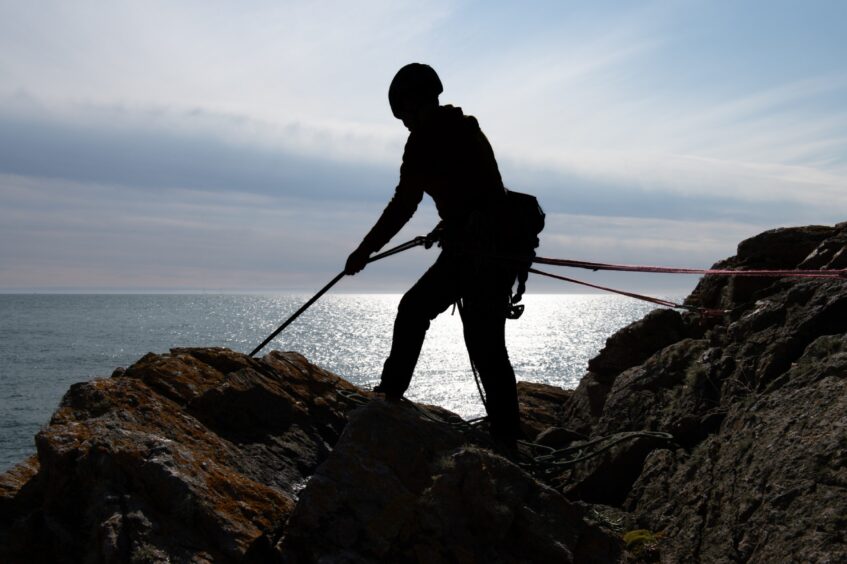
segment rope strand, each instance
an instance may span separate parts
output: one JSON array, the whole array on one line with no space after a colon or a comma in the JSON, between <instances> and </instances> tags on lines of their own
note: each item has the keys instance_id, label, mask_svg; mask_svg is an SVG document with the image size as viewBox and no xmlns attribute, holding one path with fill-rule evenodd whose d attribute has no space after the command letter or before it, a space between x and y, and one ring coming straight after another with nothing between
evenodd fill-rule
<instances>
[{"instance_id":1,"label":"rope strand","mask_svg":"<svg viewBox=\"0 0 847 564\"><path fill-rule=\"evenodd\" d=\"M542 257L535 257L532 262L540 264L588 269L594 271L603 270L631 272L685 274L729 276L764 277L826 278L830 279L847 278L847 269L820 270L786 269L764 270L701 269L670 267L614 264Z\"/></svg>"},{"instance_id":2,"label":"rope strand","mask_svg":"<svg viewBox=\"0 0 847 564\"><path fill-rule=\"evenodd\" d=\"M662 306L677 309L682 309L699 313L705 316L721 316L729 312L728 310L712 309L686 305L661 298L654 297L594 284L587 282L538 270L530 267L529 272L568 282L577 284L637 299Z\"/></svg>"}]
</instances>

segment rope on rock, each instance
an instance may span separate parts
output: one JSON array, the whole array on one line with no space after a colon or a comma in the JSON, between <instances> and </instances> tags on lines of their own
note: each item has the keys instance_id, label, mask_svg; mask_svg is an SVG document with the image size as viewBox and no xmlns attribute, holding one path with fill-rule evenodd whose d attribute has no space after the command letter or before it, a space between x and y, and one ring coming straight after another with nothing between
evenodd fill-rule
<instances>
[{"instance_id":1,"label":"rope on rock","mask_svg":"<svg viewBox=\"0 0 847 564\"><path fill-rule=\"evenodd\" d=\"M360 406L365 405L370 401L370 398L359 393L354 391L344 389L336 388L336 394L353 403Z\"/></svg>"},{"instance_id":2,"label":"rope on rock","mask_svg":"<svg viewBox=\"0 0 847 564\"><path fill-rule=\"evenodd\" d=\"M524 441L519 442L533 448L547 451L547 453L533 457L532 467L546 473L559 469L569 467L602 454L622 442L639 438L646 438L670 442L674 441L673 435L664 432L652 431L626 431L612 434L596 438L581 444L562 449L556 449L532 442Z\"/></svg>"}]
</instances>

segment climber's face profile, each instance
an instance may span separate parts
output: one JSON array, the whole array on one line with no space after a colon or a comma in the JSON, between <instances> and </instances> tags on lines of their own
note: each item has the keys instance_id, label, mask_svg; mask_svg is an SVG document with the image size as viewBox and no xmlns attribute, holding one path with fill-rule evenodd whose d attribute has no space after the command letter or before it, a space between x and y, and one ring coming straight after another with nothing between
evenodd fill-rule
<instances>
[{"instance_id":1,"label":"climber's face profile","mask_svg":"<svg viewBox=\"0 0 847 564\"><path fill-rule=\"evenodd\" d=\"M438 97L443 90L440 80L434 70L427 65L412 63L400 69L393 79L389 89L389 101L392 112L396 118L401 120L410 132L420 128L438 108Z\"/></svg>"},{"instance_id":2,"label":"climber's face profile","mask_svg":"<svg viewBox=\"0 0 847 564\"><path fill-rule=\"evenodd\" d=\"M437 99L429 104L417 104L413 101L409 101L401 106L395 114L396 118L401 120L405 127L411 132L419 129L421 125L425 123L434 110L438 107Z\"/></svg>"},{"instance_id":3,"label":"climber's face profile","mask_svg":"<svg viewBox=\"0 0 847 564\"><path fill-rule=\"evenodd\" d=\"M415 118L415 110L412 104L409 104L408 101L401 101L398 105L394 114L397 119L401 120L405 127L411 132L416 128L417 122Z\"/></svg>"}]
</instances>

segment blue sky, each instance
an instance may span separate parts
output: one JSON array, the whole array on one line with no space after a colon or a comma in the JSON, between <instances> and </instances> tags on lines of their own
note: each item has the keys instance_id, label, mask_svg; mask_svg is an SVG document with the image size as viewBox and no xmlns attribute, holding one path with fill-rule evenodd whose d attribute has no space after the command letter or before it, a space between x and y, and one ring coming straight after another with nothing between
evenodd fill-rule
<instances>
[{"instance_id":1,"label":"blue sky","mask_svg":"<svg viewBox=\"0 0 847 564\"><path fill-rule=\"evenodd\" d=\"M412 60L433 64L446 86L441 102L458 105L478 118L496 152L507 186L538 195L548 215L541 255L602 261L705 267L733 253L739 240L773 227L847 221L847 39L843 32L847 3L754 1L592 2L156 2L0 2L0 291L309 291L334 275L379 214L394 189L406 131L388 110L386 91L395 70ZM434 258L434 251L417 250L371 267L342 285L342 291L404 291ZM678 292L690 288L694 279L565 273L634 289ZM427 232L437 219L428 199L396 242ZM533 281L531 291L568 290L548 281Z\"/></svg>"}]
</instances>

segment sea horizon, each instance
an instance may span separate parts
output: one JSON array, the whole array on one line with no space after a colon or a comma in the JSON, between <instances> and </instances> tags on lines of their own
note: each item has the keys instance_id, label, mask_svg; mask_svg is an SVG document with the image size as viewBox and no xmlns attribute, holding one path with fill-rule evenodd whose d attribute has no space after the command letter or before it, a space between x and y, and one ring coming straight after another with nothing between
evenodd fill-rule
<instances>
[{"instance_id":1,"label":"sea horizon","mask_svg":"<svg viewBox=\"0 0 847 564\"><path fill-rule=\"evenodd\" d=\"M20 294L0 293L0 472L34 452L33 438L59 405L61 399L72 383L107 377L117 368L128 366L150 351L161 355L173 348L221 346L247 354L305 302L305 293L289 292L276 294ZM522 319L507 322L507 343L518 380L550 384L564 388L575 388L589 361L616 330L644 315L656 306L624 297L595 294L529 294L523 299L527 309ZM316 364L366 389L376 384L390 346L393 322L400 293L358 294L335 293L324 296L259 354L275 349L299 352ZM433 321L407 397L415 401L438 404L467 418L484 414L473 380L459 318L448 310Z\"/></svg>"}]
</instances>

